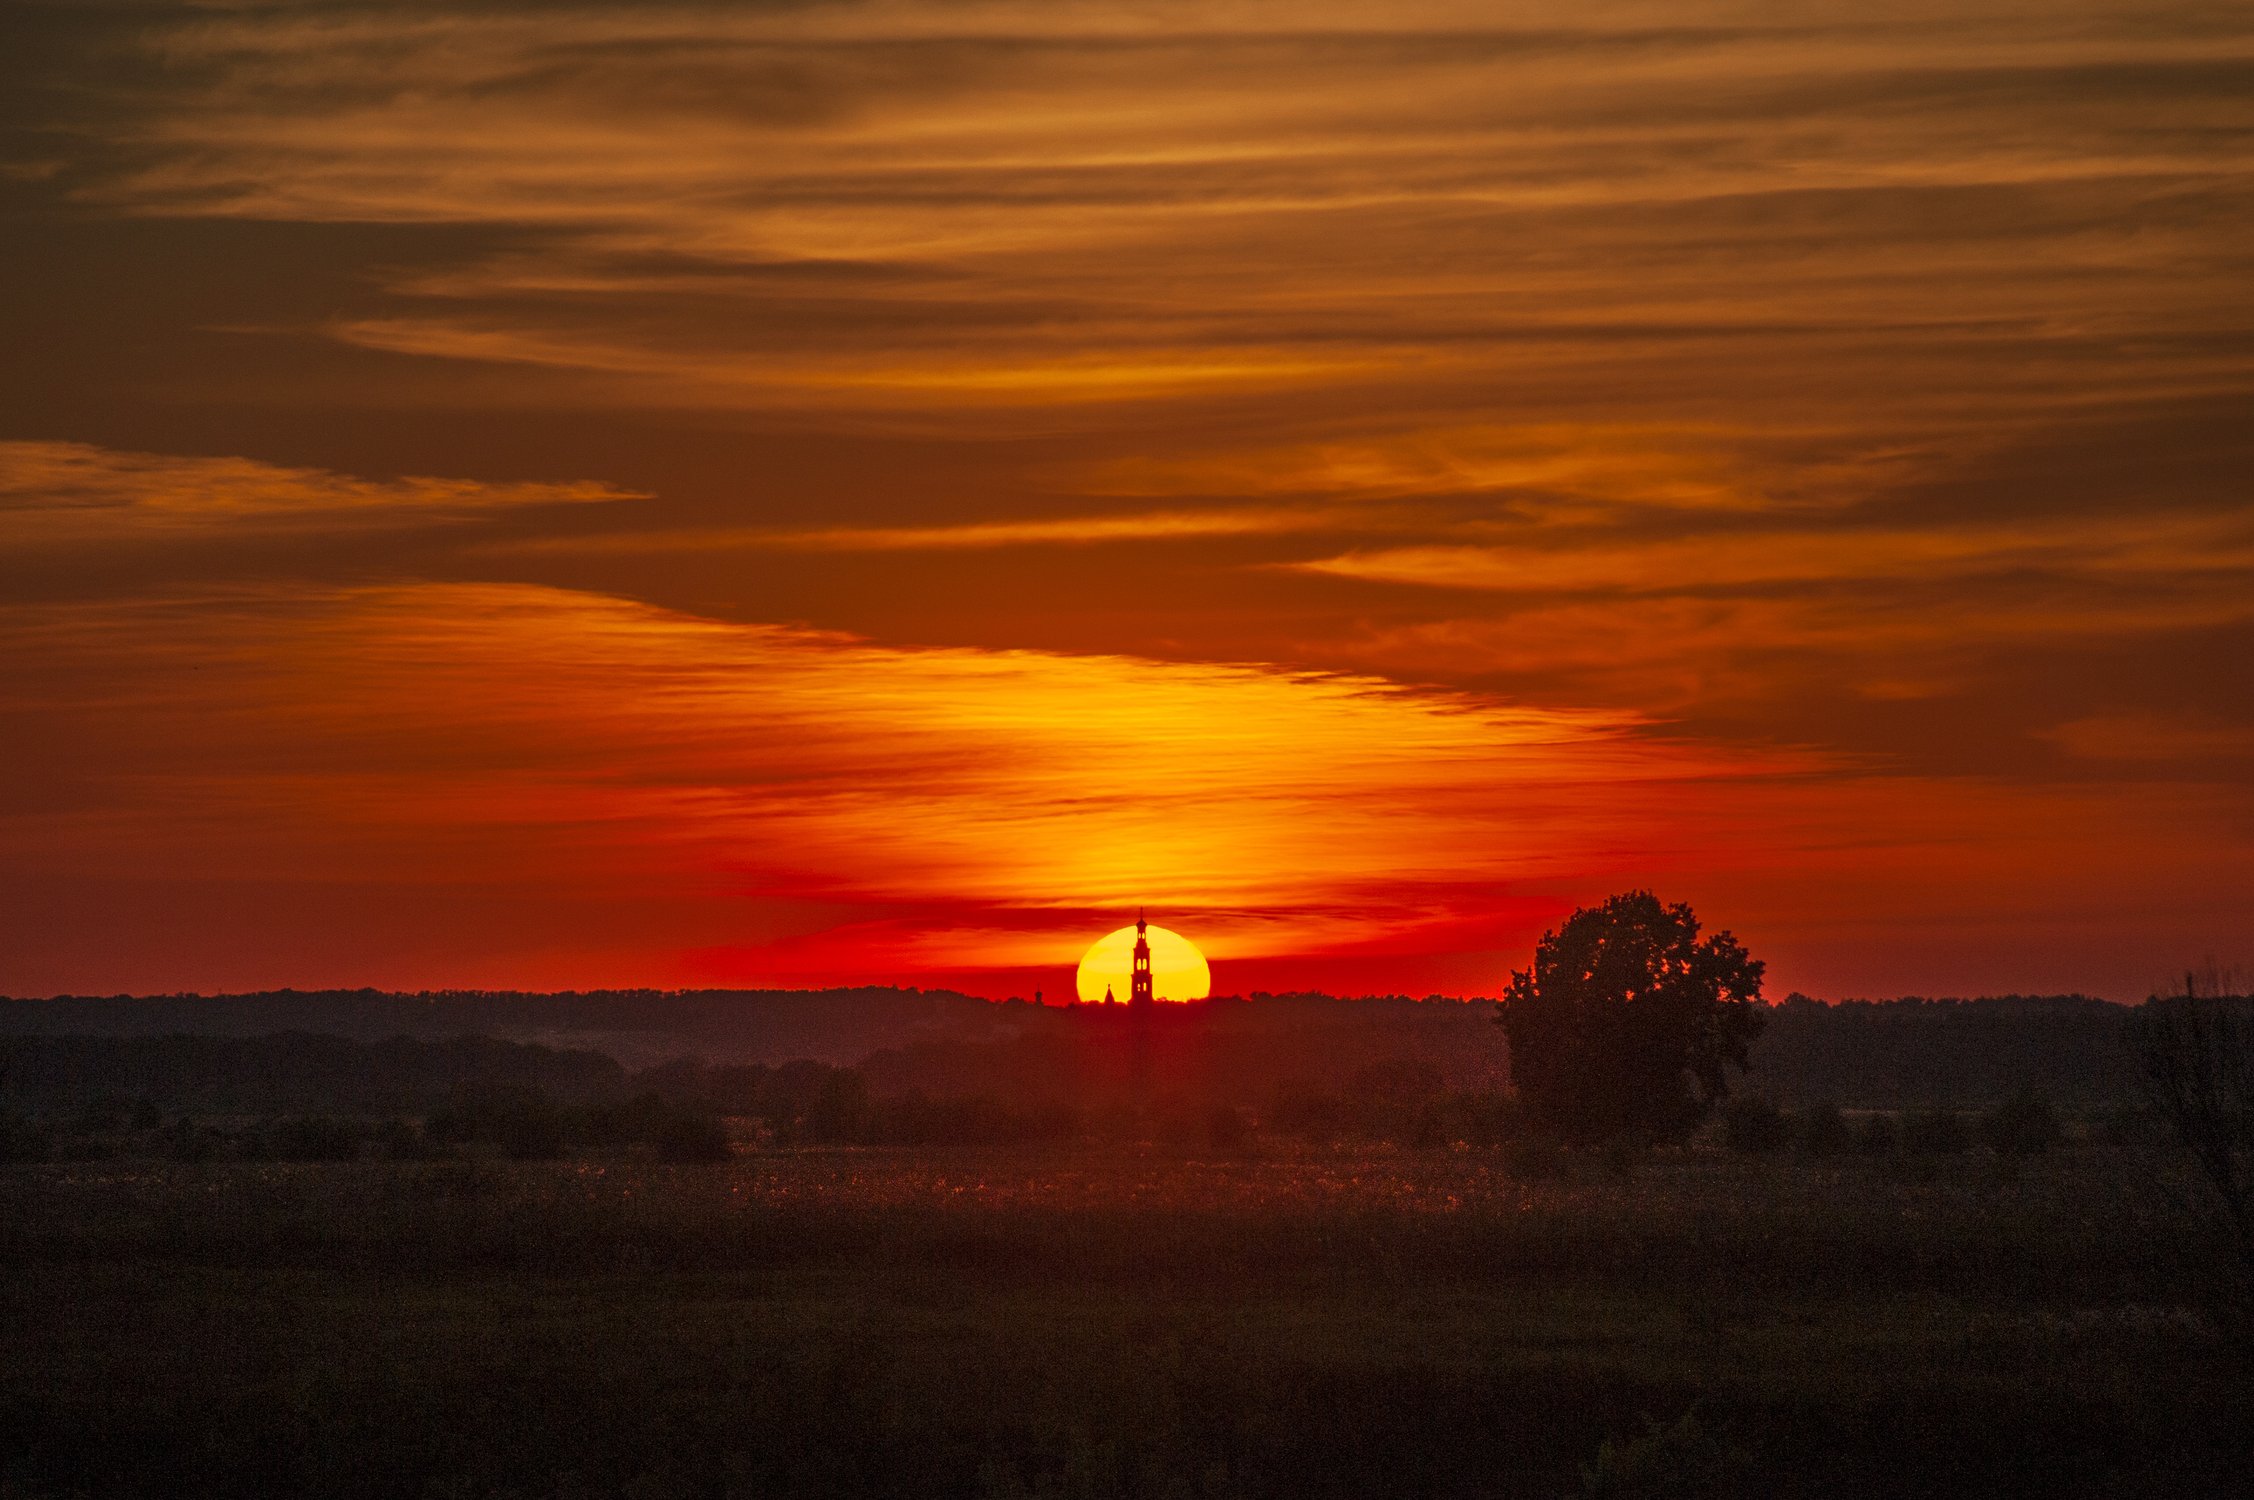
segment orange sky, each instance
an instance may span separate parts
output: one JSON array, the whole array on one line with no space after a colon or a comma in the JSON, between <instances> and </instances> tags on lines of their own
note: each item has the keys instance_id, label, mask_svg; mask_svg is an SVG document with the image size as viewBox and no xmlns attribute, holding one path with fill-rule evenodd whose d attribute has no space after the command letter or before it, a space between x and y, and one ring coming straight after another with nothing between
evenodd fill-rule
<instances>
[{"instance_id":1,"label":"orange sky","mask_svg":"<svg viewBox=\"0 0 2254 1500\"><path fill-rule=\"evenodd\" d=\"M2204 4L1500 4L277 4L9 7L0 38L0 993L242 987L903 982L1062 993L1079 952L1142 904L1212 954L1217 989L1491 992L1571 907L1646 883L1738 933L1786 988L1828 995L2078 989L2133 999L2189 962L2254 956L2254 19Z\"/></svg>"}]
</instances>

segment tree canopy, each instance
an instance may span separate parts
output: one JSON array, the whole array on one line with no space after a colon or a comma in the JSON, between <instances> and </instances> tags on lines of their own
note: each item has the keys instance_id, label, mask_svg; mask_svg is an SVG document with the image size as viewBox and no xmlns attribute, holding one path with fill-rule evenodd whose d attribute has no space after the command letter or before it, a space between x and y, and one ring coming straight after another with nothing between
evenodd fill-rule
<instances>
[{"instance_id":1,"label":"tree canopy","mask_svg":"<svg viewBox=\"0 0 2254 1500\"><path fill-rule=\"evenodd\" d=\"M1512 1077L1523 1106L1537 1124L1585 1140L1627 1134L1674 1140L1687 1134L1728 1094L1727 1068L1745 1068L1748 1047L1764 1023L1759 1001L1764 967L1726 931L1700 938L1700 924L1687 903L1664 904L1649 891L1631 891L1579 911L1539 942L1531 968L1513 974L1499 1019L1510 1042Z\"/></svg>"}]
</instances>

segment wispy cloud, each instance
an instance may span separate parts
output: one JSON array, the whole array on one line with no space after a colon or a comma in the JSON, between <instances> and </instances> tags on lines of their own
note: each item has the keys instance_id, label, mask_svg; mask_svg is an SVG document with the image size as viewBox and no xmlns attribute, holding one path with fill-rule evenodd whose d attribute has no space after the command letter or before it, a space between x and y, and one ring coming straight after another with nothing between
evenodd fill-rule
<instances>
[{"instance_id":1,"label":"wispy cloud","mask_svg":"<svg viewBox=\"0 0 2254 1500\"><path fill-rule=\"evenodd\" d=\"M1323 514L1284 509L1220 508L1201 511L1178 510L1084 515L922 527L846 527L794 530L739 528L612 532L578 535L553 535L489 544L486 550L526 555L555 554L641 555L739 550L787 552L895 552L964 551L1037 546L1081 546L1120 541L1156 541L1267 534L1308 529L1336 529Z\"/></svg>"},{"instance_id":2,"label":"wispy cloud","mask_svg":"<svg viewBox=\"0 0 2254 1500\"><path fill-rule=\"evenodd\" d=\"M1783 584L1832 585L1884 581L1938 581L2030 571L2068 577L2150 579L2217 573L2233 581L2254 567L2254 515L2087 516L2044 526L1936 523L1917 528L1834 525L1822 529L1774 527L1669 539L1606 541L1581 536L1578 545L1430 545L1354 553L1298 564L1306 570L1368 580L1448 588L1526 592L1687 593Z\"/></svg>"},{"instance_id":3,"label":"wispy cloud","mask_svg":"<svg viewBox=\"0 0 2254 1500\"><path fill-rule=\"evenodd\" d=\"M2217 293L2235 275L2254 35L2207 11L1992 3L1882 20L1831 5L1733 11L1687 26L1677 9L1633 2L1555 11L1457 2L1410 7L816 5L269 10L213 14L150 34L169 67L139 104L103 122L135 164L84 193L131 211L304 221L483 224L537 232L509 252L395 282L413 312L336 322L333 335L377 348L605 374L630 393L670 372L672 399L735 405L1046 405L1320 388L1446 407L1470 399L1583 418L1599 381L1610 399L1743 423L1754 398L1785 420L1936 421L1972 402L2036 411L2132 380L2210 388L2245 376L2245 352L2206 341Z\"/></svg>"},{"instance_id":4,"label":"wispy cloud","mask_svg":"<svg viewBox=\"0 0 2254 1500\"><path fill-rule=\"evenodd\" d=\"M0 442L0 546L96 544L167 537L240 536L294 532L318 533L438 523L502 509L648 498L602 483L494 483L421 477L375 480L232 457L189 457L121 452L75 442Z\"/></svg>"},{"instance_id":5,"label":"wispy cloud","mask_svg":"<svg viewBox=\"0 0 2254 1500\"><path fill-rule=\"evenodd\" d=\"M2092 760L2161 763L2192 761L2226 761L2254 770L2254 728L2152 714L2127 714L2080 719L2057 725L2043 734L2070 754Z\"/></svg>"}]
</instances>

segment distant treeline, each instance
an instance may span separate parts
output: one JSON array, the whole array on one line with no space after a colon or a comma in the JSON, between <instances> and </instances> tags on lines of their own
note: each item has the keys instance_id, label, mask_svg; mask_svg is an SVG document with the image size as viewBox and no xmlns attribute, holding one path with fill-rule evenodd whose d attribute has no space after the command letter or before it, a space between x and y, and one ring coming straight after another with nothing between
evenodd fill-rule
<instances>
[{"instance_id":1,"label":"distant treeline","mask_svg":"<svg viewBox=\"0 0 2254 1500\"><path fill-rule=\"evenodd\" d=\"M181 1035L155 1037L43 1036L0 1038L0 1099L21 1109L43 1112L80 1107L104 1098L146 1103L168 1113L241 1114L318 1111L352 1114L420 1114L444 1107L466 1090L536 1090L562 1100L585 1103L625 1094L630 1074L611 1056L480 1037L459 1037L437 1042L400 1037L374 1043L294 1031L252 1037Z\"/></svg>"},{"instance_id":2,"label":"distant treeline","mask_svg":"<svg viewBox=\"0 0 2254 1500\"><path fill-rule=\"evenodd\" d=\"M2134 1009L2084 996L2005 996L1970 1000L1918 998L1824 1003L1796 994L1770 1009L1766 1026L1752 1049L1749 1085L1786 1103L1830 1102L1849 1107L1973 1106L1994 1103L2030 1086L2062 1104L2084 1106L2116 1102L2135 1092L2136 1068L2127 1032Z\"/></svg>"},{"instance_id":3,"label":"distant treeline","mask_svg":"<svg viewBox=\"0 0 2254 1500\"><path fill-rule=\"evenodd\" d=\"M561 1100L590 1101L630 1093L635 1072L688 1057L716 1067L809 1061L854 1068L870 1098L998 1099L1018 1108L1105 1108L1139 1088L1214 1106L1268 1107L1281 1097L1343 1096L1368 1069L1416 1065L1456 1093L1491 1094L1508 1090L1507 1050L1492 1001L1275 995L1161 1007L1140 1030L1123 1007L993 1003L945 991L873 990L390 995L374 991L0 1001L0 1092L28 1100L106 1090L190 1110L396 1112L430 1110L467 1084L535 1087ZM1847 1108L1982 1107L2033 1087L2066 1108L2116 1103L2134 1090L2125 1007L2077 995L1823 1003L1795 995L1770 1010L1744 1086L1788 1106L1826 1102Z\"/></svg>"},{"instance_id":4,"label":"distant treeline","mask_svg":"<svg viewBox=\"0 0 2254 1500\"><path fill-rule=\"evenodd\" d=\"M634 1066L689 1054L732 1060L778 1062L804 1057L849 1064L880 1048L932 1034L989 1035L1001 1022L1002 1007L954 992L872 987L813 991L686 991L628 990L546 993L462 990L405 994L373 990L279 991L229 995L61 996L48 999L0 999L0 1035L161 1036L179 1034L250 1036L297 1030L374 1041L403 1036L431 1040L476 1035L603 1051Z\"/></svg>"},{"instance_id":5,"label":"distant treeline","mask_svg":"<svg viewBox=\"0 0 2254 1500\"><path fill-rule=\"evenodd\" d=\"M296 1033L254 1038L19 1038L0 1044L0 1162L157 1157L181 1160L339 1161L368 1156L421 1161L480 1154L524 1160L637 1152L671 1162L722 1161L746 1146L997 1146L1095 1137L1235 1152L1260 1140L1314 1144L1383 1141L1413 1148L1512 1147L1525 1171L1541 1171L1542 1139L1507 1092L1453 1087L1434 1064L1408 1056L1364 1065L1337 1085L1287 1079L1245 1104L1243 1082L1207 1072L1164 1079L1155 1067L1139 1089L1087 1073L1043 1077L968 1065L1000 1058L1065 1065L1085 1061L1025 1046L933 1053L922 1070L912 1054L887 1054L861 1070L804 1059L777 1066L679 1060L632 1072L606 1056L476 1038L368 1043ZM2000 1104L1965 1114L1947 1106L1858 1113L1852 1126L1832 1102L1782 1109L1770 1094L1743 1092L1723 1110L1721 1140L1735 1151L1935 1155L1987 1144L2008 1155L2042 1151L2064 1135L2048 1094L2025 1084ZM2129 1125L2118 1109L2101 1124L2110 1139Z\"/></svg>"},{"instance_id":6,"label":"distant treeline","mask_svg":"<svg viewBox=\"0 0 2254 1500\"><path fill-rule=\"evenodd\" d=\"M1077 1135L1088 1122L1078 1109L987 1096L931 1098L917 1091L876 1099L860 1071L812 1060L711 1066L685 1059L631 1073L609 1056L478 1038L431 1042L402 1038L375 1043L291 1033L262 1037L18 1038L0 1042L0 1163L155 1155L198 1162L219 1159L326 1161L369 1156L421 1160L483 1152L525 1161L648 1147L662 1160L723 1160L741 1144L1007 1144Z\"/></svg>"}]
</instances>

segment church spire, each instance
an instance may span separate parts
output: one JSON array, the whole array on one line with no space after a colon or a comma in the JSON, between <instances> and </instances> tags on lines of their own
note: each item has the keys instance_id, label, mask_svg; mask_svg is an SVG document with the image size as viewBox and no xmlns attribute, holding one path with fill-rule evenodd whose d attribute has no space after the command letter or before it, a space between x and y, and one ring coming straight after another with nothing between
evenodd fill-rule
<instances>
[{"instance_id":1,"label":"church spire","mask_svg":"<svg viewBox=\"0 0 2254 1500\"><path fill-rule=\"evenodd\" d=\"M1137 936L1133 951L1133 964L1131 982L1130 1006L1147 1005L1154 1001L1150 946L1147 937L1148 924L1144 911L1139 908L1136 928Z\"/></svg>"}]
</instances>

